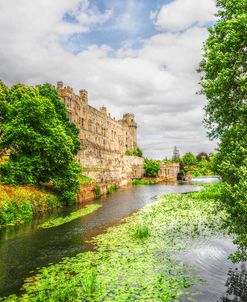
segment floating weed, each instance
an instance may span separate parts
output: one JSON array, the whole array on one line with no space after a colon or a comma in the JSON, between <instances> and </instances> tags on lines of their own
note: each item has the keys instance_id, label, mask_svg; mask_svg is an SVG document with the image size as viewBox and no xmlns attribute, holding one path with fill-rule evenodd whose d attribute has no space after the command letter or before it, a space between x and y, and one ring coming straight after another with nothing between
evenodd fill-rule
<instances>
[{"instance_id":1,"label":"floating weed","mask_svg":"<svg viewBox=\"0 0 247 302\"><path fill-rule=\"evenodd\" d=\"M97 204L93 204L74 212L70 213L71 214L65 217L61 217L50 219L39 226L39 228L49 228L58 226L69 222L78 218L89 214L101 207L101 205Z\"/></svg>"},{"instance_id":2,"label":"floating weed","mask_svg":"<svg viewBox=\"0 0 247 302\"><path fill-rule=\"evenodd\" d=\"M135 214L125 219L125 223L109 228L107 232L95 237L93 241L96 246L95 252L85 252L71 258L65 258L61 263L49 266L40 270L36 277L25 281L23 294L19 297L15 296L2 298L2 301L30 302L57 301L107 302L114 301L120 302L143 301L180 301L181 297L193 296L189 292L190 285L201 282L188 274L192 271L173 257L175 253L185 248L192 236L206 236L219 233L222 220L226 215L224 211L218 210L218 203L215 198L214 186L207 188L211 192L197 193L196 197L192 194L163 196L155 203L146 207Z\"/></svg>"},{"instance_id":3,"label":"floating weed","mask_svg":"<svg viewBox=\"0 0 247 302\"><path fill-rule=\"evenodd\" d=\"M156 184L155 181L143 179L134 179L132 180L132 184L133 186L142 185L151 185Z\"/></svg>"}]
</instances>

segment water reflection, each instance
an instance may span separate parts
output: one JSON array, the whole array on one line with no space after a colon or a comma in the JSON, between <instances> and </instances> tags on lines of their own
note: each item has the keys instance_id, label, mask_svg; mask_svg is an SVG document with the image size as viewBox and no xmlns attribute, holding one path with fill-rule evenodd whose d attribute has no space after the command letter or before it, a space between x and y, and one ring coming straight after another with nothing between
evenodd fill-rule
<instances>
[{"instance_id":1,"label":"water reflection","mask_svg":"<svg viewBox=\"0 0 247 302\"><path fill-rule=\"evenodd\" d=\"M227 289L226 291L226 295L219 300L218 302L247 302L247 274L246 265L242 264L240 269L236 268L237 269L230 269L228 273L228 276L226 284Z\"/></svg>"},{"instance_id":2,"label":"water reflection","mask_svg":"<svg viewBox=\"0 0 247 302\"><path fill-rule=\"evenodd\" d=\"M183 193L191 191L199 190L200 188L189 185L155 185L151 186L141 186L120 190L113 194L99 201L103 207L86 216L82 217L63 225L48 229L40 229L36 226L42 222L44 218L40 218L28 224L14 227L0 232L0 296L8 295L17 292L26 277L31 276L30 271L37 271L37 267L45 266L52 262L59 262L63 257L76 255L80 252L86 251L92 249L92 245L87 241L98 234L103 232L106 228L119 222L122 218L155 201L155 195L174 193ZM67 215L76 209L73 207L66 207L52 213L52 217Z\"/></svg>"}]
</instances>

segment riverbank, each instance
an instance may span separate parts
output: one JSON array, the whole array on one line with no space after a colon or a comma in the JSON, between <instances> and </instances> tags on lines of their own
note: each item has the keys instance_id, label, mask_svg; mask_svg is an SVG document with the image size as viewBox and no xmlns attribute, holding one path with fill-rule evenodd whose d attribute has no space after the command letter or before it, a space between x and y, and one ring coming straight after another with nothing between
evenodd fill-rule
<instances>
[{"instance_id":1,"label":"riverbank","mask_svg":"<svg viewBox=\"0 0 247 302\"><path fill-rule=\"evenodd\" d=\"M44 213L54 208L64 206L65 203L62 203L58 195L30 186L12 186L0 184L0 229L4 227L8 227L24 223L32 220L35 215ZM80 183L81 187L77 194L77 200L74 204L82 204L110 194L117 190L117 185L111 184L102 188L90 179L84 175Z\"/></svg>"},{"instance_id":2,"label":"riverbank","mask_svg":"<svg viewBox=\"0 0 247 302\"><path fill-rule=\"evenodd\" d=\"M10 226L23 223L31 220L35 214L44 212L52 208L57 207L61 205L57 196L51 193L45 192L37 189L33 187L25 186L16 186L14 187L0 184L0 230L2 226L3 227Z\"/></svg>"},{"instance_id":3,"label":"riverbank","mask_svg":"<svg viewBox=\"0 0 247 302\"><path fill-rule=\"evenodd\" d=\"M170 301L183 295L187 292L190 285L199 281L189 276L189 269L175 261L172 255L181 250L186 249L187 241L190 237L210 236L221 231L222 221L226 214L220 208L218 197L220 193L220 184L214 184L202 192L181 195L177 194L160 197L156 203L145 207L139 212L124 220L123 224L111 228L105 233L96 237L94 241L96 251L83 253L71 258L67 258L60 263L41 269L38 275L27 280L24 286L25 292L22 297L29 301L82 301L132 301L136 300L147 301ZM14 295L3 301L23 301Z\"/></svg>"}]
</instances>

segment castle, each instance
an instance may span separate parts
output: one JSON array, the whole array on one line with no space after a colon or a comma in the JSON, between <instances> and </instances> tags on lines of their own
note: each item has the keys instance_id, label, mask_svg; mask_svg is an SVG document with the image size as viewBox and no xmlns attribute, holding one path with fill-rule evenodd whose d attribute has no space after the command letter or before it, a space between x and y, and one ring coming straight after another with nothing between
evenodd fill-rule
<instances>
[{"instance_id":1,"label":"castle","mask_svg":"<svg viewBox=\"0 0 247 302\"><path fill-rule=\"evenodd\" d=\"M80 90L78 95L74 93L73 88L63 86L63 81L57 82L57 90L67 109L69 119L80 129L79 137L81 148L77 156L77 159L85 169L83 173L95 179L101 183L117 183L121 185L126 184L132 177L140 178L144 176L143 159L135 157L125 156L126 150L132 150L137 148L137 126L134 114L127 113L123 115L122 119L118 120L111 117L110 113L107 113L107 108L103 106L97 110L88 104L88 94L86 90Z\"/></svg>"},{"instance_id":2,"label":"castle","mask_svg":"<svg viewBox=\"0 0 247 302\"><path fill-rule=\"evenodd\" d=\"M88 104L88 93L84 89L79 91L79 95L75 94L71 87L64 87L62 81L58 81L57 86L58 94L65 104L68 114L69 119L80 129L79 137L81 148L77 156L77 160L83 167L83 174L88 176L100 183L102 189L106 191L110 184L116 184L119 186L127 185L132 178L140 178L144 177L144 159L139 157L125 155L126 150L132 150L137 148L137 125L134 114L128 113L124 114L121 120L117 120L108 113L105 105L97 110ZM161 164L159 174L159 178L166 181L176 181L177 175L179 171L179 165L174 162L169 164Z\"/></svg>"}]
</instances>

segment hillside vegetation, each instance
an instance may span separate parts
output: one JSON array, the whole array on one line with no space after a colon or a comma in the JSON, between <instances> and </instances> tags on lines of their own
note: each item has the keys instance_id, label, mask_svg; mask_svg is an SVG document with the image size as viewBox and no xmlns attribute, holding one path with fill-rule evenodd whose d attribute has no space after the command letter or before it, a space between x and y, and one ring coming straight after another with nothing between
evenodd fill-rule
<instances>
[{"instance_id":1,"label":"hillside vegetation","mask_svg":"<svg viewBox=\"0 0 247 302\"><path fill-rule=\"evenodd\" d=\"M39 212L45 211L51 208L59 206L60 204L58 197L53 194L45 192L29 186L17 186L13 187L0 184L0 228L5 226L19 224L31 220L33 216Z\"/></svg>"}]
</instances>

